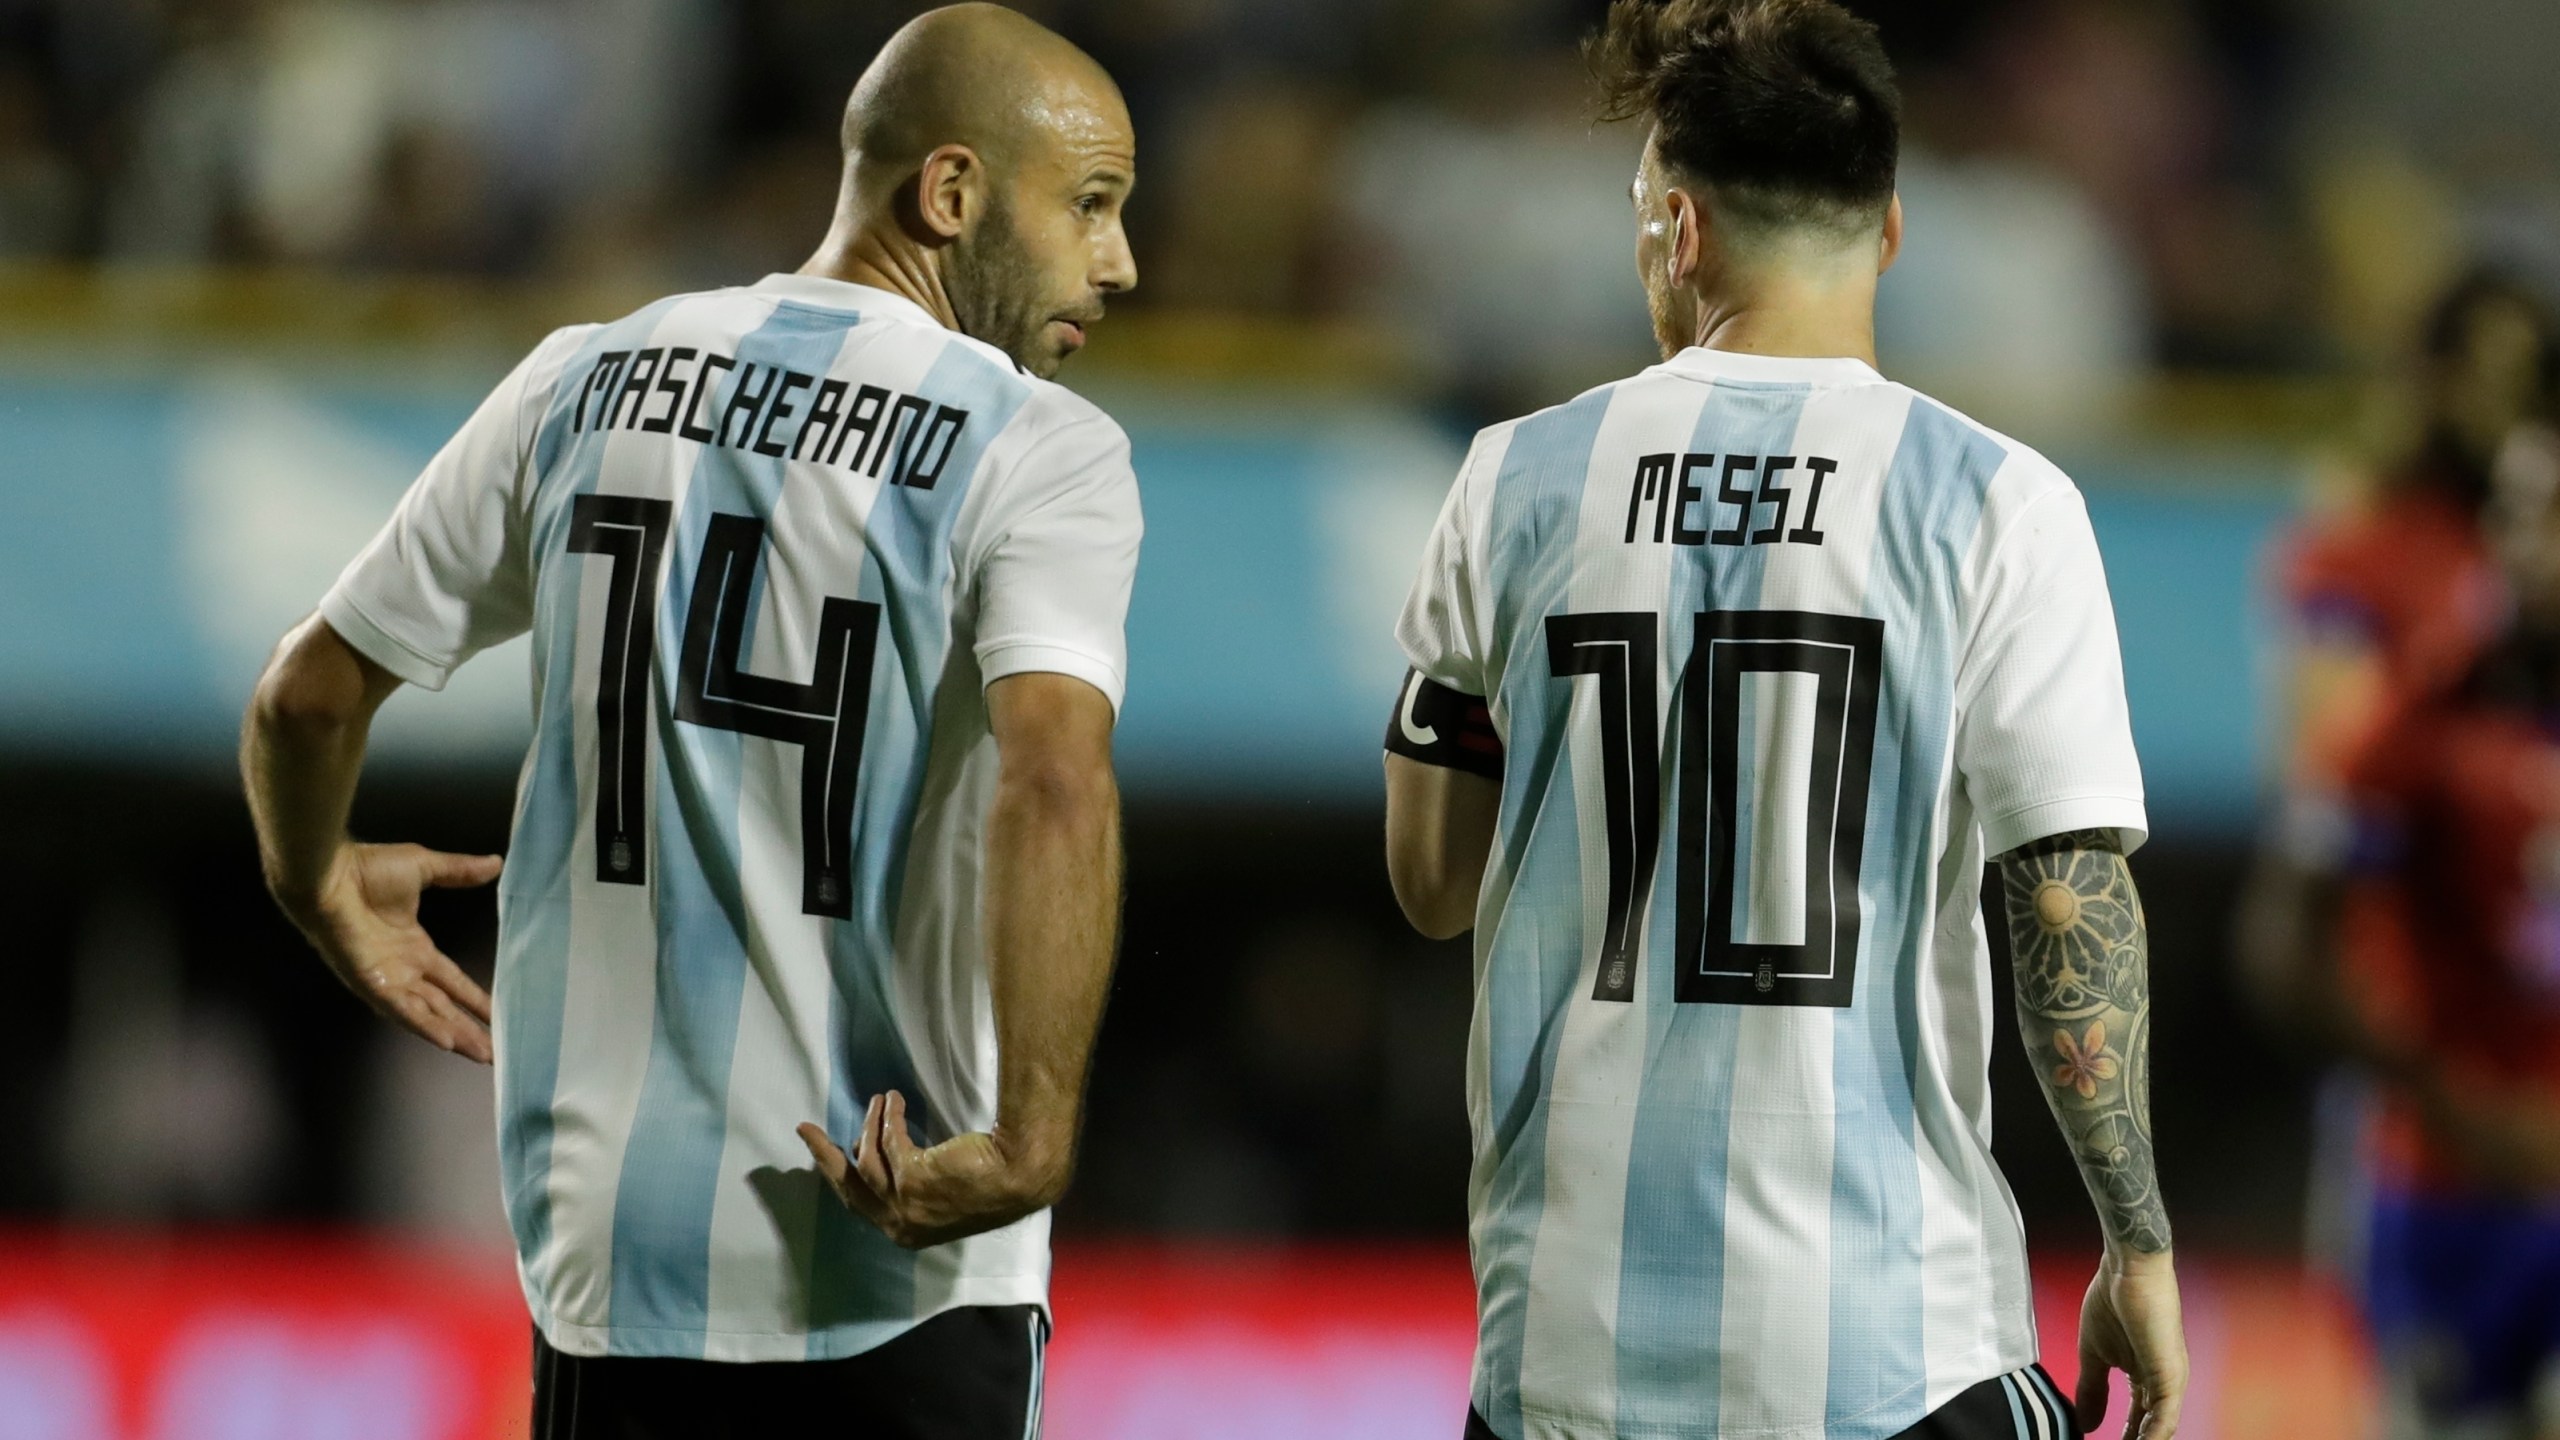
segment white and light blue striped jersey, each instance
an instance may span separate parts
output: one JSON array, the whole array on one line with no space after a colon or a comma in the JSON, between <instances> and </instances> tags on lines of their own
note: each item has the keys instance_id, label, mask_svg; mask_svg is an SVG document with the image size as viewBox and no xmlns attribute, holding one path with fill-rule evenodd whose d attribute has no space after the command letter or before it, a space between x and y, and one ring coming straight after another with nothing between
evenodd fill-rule
<instances>
[{"instance_id":1,"label":"white and light blue striped jersey","mask_svg":"<svg viewBox=\"0 0 2560 1440\"><path fill-rule=\"evenodd\" d=\"M495 1028L502 1165L526 1294L540 1329L560 1351L755 1361L837 1357L872 1348L947 1307L1046 1302L1048 1216L914 1254L898 1248L826 1193L793 1127L815 1119L849 1148L870 1094L901 1089L924 1144L992 1124L998 1062L979 912L983 827L997 769L983 686L1015 672L1066 673L1122 698L1125 619L1141 525L1125 435L1095 407L888 292L796 274L660 302L619 321L556 332L505 381L437 458L320 607L341 637L403 679L433 689L475 651L530 628L536 715L502 886Z\"/></svg>"},{"instance_id":2,"label":"white and light blue striped jersey","mask_svg":"<svg viewBox=\"0 0 2560 1440\"><path fill-rule=\"evenodd\" d=\"M2049 462L1850 360L1781 359L1690 349L1657 368L1480 435L1443 511L1397 634L1424 677L1487 701L1506 750L1496 839L1477 908L1468 1094L1476 1155L1469 1196L1480 1321L1474 1403L1502 1437L1869 1439L1899 1432L1968 1387L2036 1358L2022 1224L1991 1154L1987 1078L1995 1005L1978 897L1985 857L2064 830L2110 827L2137 844L2146 826L2106 585L2081 496Z\"/></svg>"}]
</instances>

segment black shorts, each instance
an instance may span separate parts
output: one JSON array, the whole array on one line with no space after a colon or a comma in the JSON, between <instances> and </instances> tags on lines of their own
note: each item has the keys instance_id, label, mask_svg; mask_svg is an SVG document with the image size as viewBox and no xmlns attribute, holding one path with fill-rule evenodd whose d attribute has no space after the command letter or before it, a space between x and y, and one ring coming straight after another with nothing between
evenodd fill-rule
<instances>
[{"instance_id":1,"label":"black shorts","mask_svg":"<svg viewBox=\"0 0 2560 1440\"><path fill-rule=\"evenodd\" d=\"M873 1350L842 1359L799 1362L733 1363L686 1359L563 1355L536 1332L531 1440L752 1440L796 1434L858 1435L868 1440L1029 1440L1039 1434L1039 1394L1047 1323L1036 1306L963 1307L942 1313Z\"/></svg>"},{"instance_id":2,"label":"black shorts","mask_svg":"<svg viewBox=\"0 0 2560 1440\"><path fill-rule=\"evenodd\" d=\"M1993 1378L1971 1387L1894 1438L1897 1440L2067 1440L2080 1434L2066 1400L2040 1364ZM1496 1434L1479 1414L1470 1409L1465 1440L1499 1440Z\"/></svg>"}]
</instances>

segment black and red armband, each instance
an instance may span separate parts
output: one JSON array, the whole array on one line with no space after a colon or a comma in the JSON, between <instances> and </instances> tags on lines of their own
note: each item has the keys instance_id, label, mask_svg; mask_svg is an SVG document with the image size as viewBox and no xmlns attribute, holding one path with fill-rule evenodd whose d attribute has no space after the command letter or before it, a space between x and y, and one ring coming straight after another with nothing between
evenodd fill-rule
<instances>
[{"instance_id":1,"label":"black and red armband","mask_svg":"<svg viewBox=\"0 0 2560 1440\"><path fill-rule=\"evenodd\" d=\"M1439 684L1410 670L1385 735L1386 751L1423 763L1499 780L1504 766L1504 749L1485 700Z\"/></svg>"}]
</instances>

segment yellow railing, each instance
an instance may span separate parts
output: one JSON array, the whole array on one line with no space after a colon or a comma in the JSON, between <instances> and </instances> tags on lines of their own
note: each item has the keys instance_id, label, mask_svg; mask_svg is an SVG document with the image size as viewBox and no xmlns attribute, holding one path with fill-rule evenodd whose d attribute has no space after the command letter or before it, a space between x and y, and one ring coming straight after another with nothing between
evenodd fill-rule
<instances>
[{"instance_id":1,"label":"yellow railing","mask_svg":"<svg viewBox=\"0 0 2560 1440\"><path fill-rule=\"evenodd\" d=\"M622 315L656 297L652 291L611 285L304 269L0 263L0 353L75 350L181 355L233 352L308 358L438 351L486 361L518 353L558 325ZM1425 397L1429 389L1410 346L1389 331L1351 321L1155 309L1141 303L1125 306L1100 328L1075 374L1099 380L1284 387L1395 398ZM2295 445L2353 443L2371 396L2368 383L2340 376L2270 377L2167 375L2143 383L2120 409L2123 430L2146 437ZM1998 418L1998 397L1951 384L1949 398Z\"/></svg>"}]
</instances>

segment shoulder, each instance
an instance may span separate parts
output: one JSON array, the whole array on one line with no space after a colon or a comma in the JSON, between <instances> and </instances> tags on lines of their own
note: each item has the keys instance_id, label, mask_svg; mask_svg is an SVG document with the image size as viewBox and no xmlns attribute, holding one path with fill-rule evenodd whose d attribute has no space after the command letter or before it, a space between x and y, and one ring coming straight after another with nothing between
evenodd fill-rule
<instances>
[{"instance_id":1,"label":"shoulder","mask_svg":"<svg viewBox=\"0 0 2560 1440\"><path fill-rule=\"evenodd\" d=\"M1017 373L1016 378L1024 389L1002 438L1004 449L1011 451L1017 470L1046 475L1074 474L1102 467L1128 471L1130 443L1121 425L1094 402L1055 382Z\"/></svg>"},{"instance_id":2,"label":"shoulder","mask_svg":"<svg viewBox=\"0 0 2560 1440\"><path fill-rule=\"evenodd\" d=\"M2064 468L2040 450L1916 389L1891 381L1869 388L1899 416L1888 470L1911 468L1927 487L1951 487L1958 501L1931 496L1925 506L1951 523L1971 528L1972 573L2005 569L2050 548L2055 555L2080 553L2092 540L2088 505L2083 491Z\"/></svg>"},{"instance_id":3,"label":"shoulder","mask_svg":"<svg viewBox=\"0 0 2560 1440\"><path fill-rule=\"evenodd\" d=\"M1016 516L1057 503L1080 507L1098 505L1109 511L1134 516L1139 499L1128 439L1121 426L1096 404L1062 385L1020 372L999 351L993 354L1004 362L1008 388L997 405L1003 423L990 437L977 484L982 514L999 527L1010 522L999 517ZM991 348L963 338L973 358L987 358Z\"/></svg>"},{"instance_id":4,"label":"shoulder","mask_svg":"<svg viewBox=\"0 0 2560 1440\"><path fill-rule=\"evenodd\" d=\"M1044 438L1073 435L1090 443L1097 440L1126 446L1127 438L1122 426L1096 403L1059 383L1023 374L1016 375L1026 390L1017 420L1026 432Z\"/></svg>"},{"instance_id":5,"label":"shoulder","mask_svg":"<svg viewBox=\"0 0 2560 1440\"><path fill-rule=\"evenodd\" d=\"M967 334L916 322L899 321L939 341L943 347L933 366L945 388L970 393L1004 417L1003 441L1017 453L1038 449L1062 438L1090 442L1093 437L1105 437L1125 448L1125 432L1097 405L1064 385L1031 374L1002 349Z\"/></svg>"},{"instance_id":6,"label":"shoulder","mask_svg":"<svg viewBox=\"0 0 2560 1440\"><path fill-rule=\"evenodd\" d=\"M1954 406L1895 382L1887 382L1892 389L1908 396L1911 416L1905 427L1905 445L1925 426L1973 451L1973 466L1983 483L1986 520L1995 523L2038 502L2067 498L2074 504L2082 502L2081 488L2057 462L2035 447L1990 426Z\"/></svg>"},{"instance_id":7,"label":"shoulder","mask_svg":"<svg viewBox=\"0 0 2560 1440\"><path fill-rule=\"evenodd\" d=\"M738 322L742 316L768 317L777 306L776 299L743 286L667 294L609 321L568 327L554 333L554 338L575 331L585 340L610 348L648 345L669 322L679 322L689 327L708 321L738 329L751 328Z\"/></svg>"},{"instance_id":8,"label":"shoulder","mask_svg":"<svg viewBox=\"0 0 2560 1440\"><path fill-rule=\"evenodd\" d=\"M1637 376L1592 387L1569 399L1480 429L1471 441L1461 481L1487 487L1508 473L1532 478L1549 469L1562 468L1577 476L1587 462L1605 416L1622 395L1651 382L1656 372L1649 370Z\"/></svg>"},{"instance_id":9,"label":"shoulder","mask_svg":"<svg viewBox=\"0 0 2560 1440\"><path fill-rule=\"evenodd\" d=\"M549 357L565 360L609 329L609 322L583 322L563 326L553 330L534 347L530 354L537 359Z\"/></svg>"},{"instance_id":10,"label":"shoulder","mask_svg":"<svg viewBox=\"0 0 2560 1440\"><path fill-rule=\"evenodd\" d=\"M602 342L612 329L610 322L590 322L569 325L553 330L528 353L519 368L528 391L538 393L547 391L561 383L578 364L582 357L590 357L606 347Z\"/></svg>"}]
</instances>

